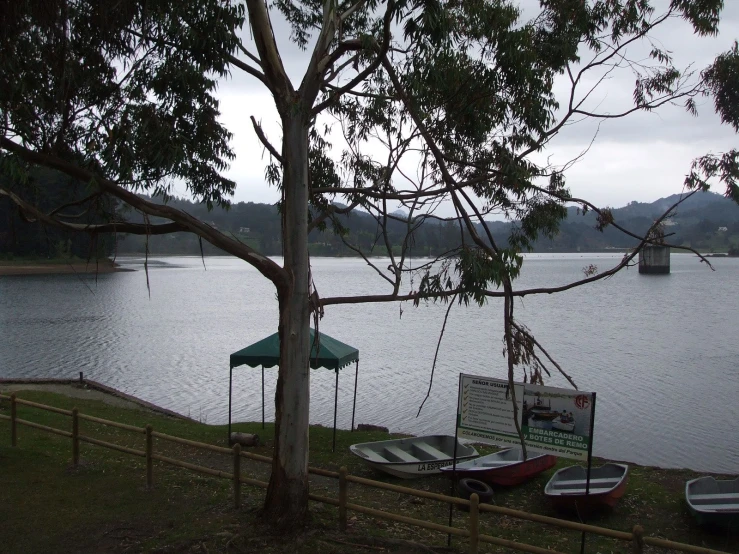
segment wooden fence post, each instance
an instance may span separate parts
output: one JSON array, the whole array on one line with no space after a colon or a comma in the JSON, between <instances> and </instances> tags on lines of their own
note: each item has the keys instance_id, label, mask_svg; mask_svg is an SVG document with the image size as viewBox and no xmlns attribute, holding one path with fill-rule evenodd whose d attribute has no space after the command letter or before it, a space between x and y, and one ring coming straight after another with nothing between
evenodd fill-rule
<instances>
[{"instance_id":1,"label":"wooden fence post","mask_svg":"<svg viewBox=\"0 0 739 554\"><path fill-rule=\"evenodd\" d=\"M72 451L73 465L75 468L78 467L79 461L79 427L78 408L74 407L72 410Z\"/></svg>"},{"instance_id":2,"label":"wooden fence post","mask_svg":"<svg viewBox=\"0 0 739 554\"><path fill-rule=\"evenodd\" d=\"M11 397L11 446L16 448L17 444L17 423L16 421L17 417L17 413L16 394L12 392Z\"/></svg>"},{"instance_id":3,"label":"wooden fence post","mask_svg":"<svg viewBox=\"0 0 739 554\"><path fill-rule=\"evenodd\" d=\"M347 528L347 510L346 506L347 502L347 482L346 478L347 474L347 467L342 466L339 471L339 517L340 531L345 532Z\"/></svg>"},{"instance_id":4,"label":"wooden fence post","mask_svg":"<svg viewBox=\"0 0 739 554\"><path fill-rule=\"evenodd\" d=\"M470 533L470 543L469 550L470 554L478 554L479 536L479 498L478 494L474 493L470 497L469 529Z\"/></svg>"},{"instance_id":5,"label":"wooden fence post","mask_svg":"<svg viewBox=\"0 0 739 554\"><path fill-rule=\"evenodd\" d=\"M240 506L241 500L241 483L240 478L241 474L240 467L240 459L241 448L240 444L235 444L233 447L233 477L234 499L234 505L237 510Z\"/></svg>"},{"instance_id":6,"label":"wooden fence post","mask_svg":"<svg viewBox=\"0 0 739 554\"><path fill-rule=\"evenodd\" d=\"M153 486L153 438L152 433L153 429L151 425L146 425L146 446L145 450L146 454L146 482L147 490L151 490Z\"/></svg>"},{"instance_id":7,"label":"wooden fence post","mask_svg":"<svg viewBox=\"0 0 739 554\"><path fill-rule=\"evenodd\" d=\"M635 525L632 532L633 536L633 541L632 550L634 554L642 554L644 542L643 541L643 537L644 529L639 525Z\"/></svg>"}]
</instances>

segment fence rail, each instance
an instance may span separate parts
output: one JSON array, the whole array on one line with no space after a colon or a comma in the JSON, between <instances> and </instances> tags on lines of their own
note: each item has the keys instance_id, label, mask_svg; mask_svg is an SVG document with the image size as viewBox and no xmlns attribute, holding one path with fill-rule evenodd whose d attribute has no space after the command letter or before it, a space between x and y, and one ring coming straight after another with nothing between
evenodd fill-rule
<instances>
[{"instance_id":1,"label":"fence rail","mask_svg":"<svg viewBox=\"0 0 739 554\"><path fill-rule=\"evenodd\" d=\"M480 542L487 543L534 554L563 554L556 551L479 533L479 512L487 512L554 526L571 530L585 532L631 543L634 554L642 554L644 545L696 554L727 554L725 552L643 535L643 529L638 524L631 533L559 519L488 504L479 504L478 494L473 494L469 500L373 480L348 474L344 466L339 472L309 467L310 474L339 479L339 498L333 498L310 493L308 499L339 507L339 530L347 531L347 510L469 539L469 553L477 554ZM153 487L153 461L159 462L219 478L233 481L234 505L238 509L241 499L241 483L265 489L269 483L241 475L241 459L245 458L265 463L272 463L271 457L242 451L239 445L227 448L153 431L152 426L138 427L79 413L78 409L66 410L17 398L15 394L0 396L0 400L10 401L10 417L0 413L0 420L9 421L11 430L11 446L17 446L17 426L22 425L72 439L73 465L79 464L79 443L83 442L146 459L147 489ZM348 502L348 483L351 483L466 507L470 510L469 525L467 529L439 524ZM233 472L227 472L153 453L153 438L233 456ZM145 435L146 439L145 451L130 448L79 434L79 419ZM47 426L16 417L18 404L72 417L72 432Z\"/></svg>"},{"instance_id":2,"label":"fence rail","mask_svg":"<svg viewBox=\"0 0 739 554\"><path fill-rule=\"evenodd\" d=\"M79 419L81 419L121 429L140 434L145 434L147 429L133 426L99 418L92 416L84 414L79 413L78 415ZM73 415L70 411L69 415Z\"/></svg>"}]
</instances>

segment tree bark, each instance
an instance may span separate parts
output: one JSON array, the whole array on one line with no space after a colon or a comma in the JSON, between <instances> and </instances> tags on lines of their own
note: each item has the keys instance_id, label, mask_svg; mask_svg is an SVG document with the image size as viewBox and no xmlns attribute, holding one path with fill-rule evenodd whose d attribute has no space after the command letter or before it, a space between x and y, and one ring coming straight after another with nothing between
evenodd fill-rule
<instances>
[{"instance_id":1,"label":"tree bark","mask_svg":"<svg viewBox=\"0 0 739 554\"><path fill-rule=\"evenodd\" d=\"M280 361L275 400L275 448L272 471L265 503L265 515L280 527L293 528L305 524L308 516L308 439L310 387L309 374L310 339L309 328L310 314L309 301L308 206L308 122L298 101L282 116L283 132L283 233L284 267L289 277L287 285L278 288L279 309Z\"/></svg>"}]
</instances>

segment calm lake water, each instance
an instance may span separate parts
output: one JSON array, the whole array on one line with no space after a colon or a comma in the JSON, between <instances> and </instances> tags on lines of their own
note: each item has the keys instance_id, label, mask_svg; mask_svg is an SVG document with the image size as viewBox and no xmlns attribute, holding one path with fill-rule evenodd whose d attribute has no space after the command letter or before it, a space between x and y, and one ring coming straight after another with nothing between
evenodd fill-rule
<instances>
[{"instance_id":1,"label":"calm lake water","mask_svg":"<svg viewBox=\"0 0 739 554\"><path fill-rule=\"evenodd\" d=\"M738 474L739 468L739 343L735 335L739 308L739 259L712 258L716 271L711 271L693 256L673 254L670 276L643 276L634 267L602 282L550 296L528 297L517 303L517 315L583 390L598 392L594 446L595 455L645 464ZM246 263L229 258L206 258L206 270L199 258L167 258L150 260L151 299L147 291L142 259L118 259L124 266L139 270L83 278L73 275L0 277L0 377L76 378L80 370L87 377L213 425L227 421L229 354L277 331L277 306L273 287ZM453 433L459 372L504 378L501 301L496 300L483 307L453 307L442 343L431 395L419 417L415 415L427 391L434 353L446 306L383 304L328 307L320 330L360 349L356 422L386 425L393 431L418 434ZM313 258L315 283L321 296L386 292L382 282L362 260ZM562 284L582 277L582 268L593 263L603 270L617 263L619 255L529 255L516 288ZM261 416L260 370L244 366L234 370L235 421L259 420ZM315 369L311 387L311 422L332 425L334 373ZM339 427L350 427L354 366L342 370L339 381ZM275 368L265 370L267 420L272 420ZM554 375L545 384L566 387L564 379Z\"/></svg>"}]
</instances>

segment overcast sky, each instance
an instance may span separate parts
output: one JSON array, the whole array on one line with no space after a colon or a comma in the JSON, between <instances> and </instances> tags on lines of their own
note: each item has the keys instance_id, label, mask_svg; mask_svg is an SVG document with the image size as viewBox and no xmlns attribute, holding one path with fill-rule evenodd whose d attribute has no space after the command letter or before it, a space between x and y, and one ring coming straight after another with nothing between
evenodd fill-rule
<instances>
[{"instance_id":1,"label":"overcast sky","mask_svg":"<svg viewBox=\"0 0 739 554\"><path fill-rule=\"evenodd\" d=\"M708 152L723 152L736 145L736 137L732 129L720 123L710 99L699 99L699 117L694 118L681 107L666 107L655 113L633 115L621 120L589 121L569 127L556 138L536 161L548 160L555 164L563 164L577 156L588 147L600 122L600 129L590 151L565 174L573 195L586 198L600 206L620 207L633 200L649 202L681 191L683 180L692 159ZM220 83L218 95L221 102L222 119L234 136L232 144L237 155L227 175L238 183L234 201L275 202L278 197L277 190L268 186L264 179L264 169L267 159L249 121L251 114L261 121L268 135L279 149L280 130L272 99L259 82L235 69L234 76ZM739 0L727 0L722 17L720 32L717 37L702 38L694 35L689 25L678 19L667 22L656 36L662 48L672 51L677 67L692 63L696 69L702 69L720 53L728 50L739 36ZM604 113L614 113L631 102L634 76L626 70L601 86L587 105ZM282 58L296 87L307 64L309 53L301 51L289 42L289 30L277 13L271 13ZM532 0L523 0L524 14L532 14L539 3ZM628 51L633 58L643 57L645 46ZM569 92L564 83L557 83L556 91ZM186 196L184 187L178 187L177 194ZM665 7L666 0L654 3ZM245 42L251 42L246 33Z\"/></svg>"}]
</instances>

